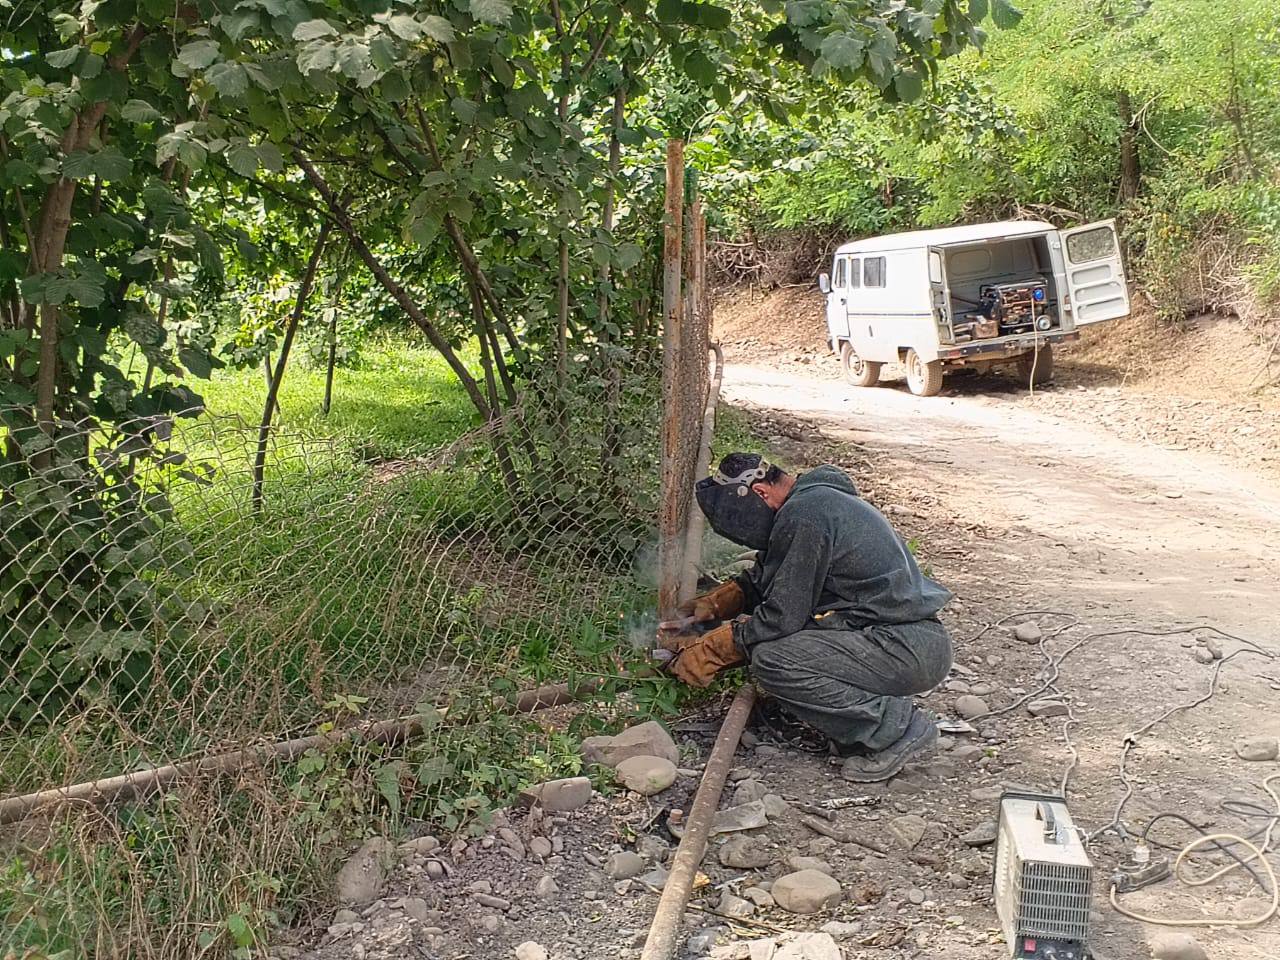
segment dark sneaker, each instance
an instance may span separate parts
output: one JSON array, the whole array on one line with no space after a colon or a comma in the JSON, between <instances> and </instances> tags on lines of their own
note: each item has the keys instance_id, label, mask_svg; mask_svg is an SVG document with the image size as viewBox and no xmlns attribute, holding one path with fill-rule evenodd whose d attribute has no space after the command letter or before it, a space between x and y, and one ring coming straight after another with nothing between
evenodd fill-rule
<instances>
[{"instance_id":1,"label":"dark sneaker","mask_svg":"<svg viewBox=\"0 0 1280 960\"><path fill-rule=\"evenodd\" d=\"M896 742L881 750L862 756L852 756L842 764L841 773L843 779L859 783L870 783L888 780L900 772L909 761L932 750L937 743L939 734L933 717L923 710L916 709L905 732Z\"/></svg>"}]
</instances>

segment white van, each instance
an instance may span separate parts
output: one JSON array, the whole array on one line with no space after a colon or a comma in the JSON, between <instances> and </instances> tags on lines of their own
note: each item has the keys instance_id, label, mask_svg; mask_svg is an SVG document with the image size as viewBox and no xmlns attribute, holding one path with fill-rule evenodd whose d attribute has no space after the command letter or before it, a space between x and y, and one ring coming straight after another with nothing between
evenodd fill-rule
<instances>
[{"instance_id":1,"label":"white van","mask_svg":"<svg viewBox=\"0 0 1280 960\"><path fill-rule=\"evenodd\" d=\"M1052 344L1077 339L1080 326L1125 317L1131 308L1114 220L1061 230L1045 222L1011 221L895 234L851 242L837 249L830 273L819 276L819 286L827 296L827 322L830 348L841 357L848 380L863 387L876 384L884 362L904 363L909 387L915 395L932 396L941 391L944 368L962 366L985 368L1012 363L1030 384L1043 383L1052 377Z\"/></svg>"}]
</instances>

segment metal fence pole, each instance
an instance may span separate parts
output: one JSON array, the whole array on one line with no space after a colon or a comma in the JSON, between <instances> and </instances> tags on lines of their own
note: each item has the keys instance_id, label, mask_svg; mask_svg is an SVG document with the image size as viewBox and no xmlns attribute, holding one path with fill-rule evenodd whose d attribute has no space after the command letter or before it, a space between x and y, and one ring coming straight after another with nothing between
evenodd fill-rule
<instances>
[{"instance_id":1,"label":"metal fence pole","mask_svg":"<svg viewBox=\"0 0 1280 960\"><path fill-rule=\"evenodd\" d=\"M663 415L661 437L661 500L659 510L659 614L665 618L671 616L678 602L679 583L683 557L683 515L688 491L683 489L682 448L682 354L687 345L682 340L684 315L682 295L682 266L684 174L683 140L668 140L666 167L666 194L663 259Z\"/></svg>"}]
</instances>

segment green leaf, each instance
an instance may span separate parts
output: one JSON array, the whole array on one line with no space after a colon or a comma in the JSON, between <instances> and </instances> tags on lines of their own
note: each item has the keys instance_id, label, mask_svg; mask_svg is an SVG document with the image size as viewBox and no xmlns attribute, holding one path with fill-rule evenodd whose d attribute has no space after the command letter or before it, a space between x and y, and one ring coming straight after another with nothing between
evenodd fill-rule
<instances>
[{"instance_id":1,"label":"green leaf","mask_svg":"<svg viewBox=\"0 0 1280 960\"><path fill-rule=\"evenodd\" d=\"M709 3L685 3L683 13L684 19L688 22L695 23L712 30L727 30L732 24L732 15L728 9Z\"/></svg>"},{"instance_id":2,"label":"green leaf","mask_svg":"<svg viewBox=\"0 0 1280 960\"><path fill-rule=\"evenodd\" d=\"M422 27L425 34L434 40L443 43L452 42L456 37L456 32L452 23L445 18L437 15L427 15L422 22Z\"/></svg>"},{"instance_id":3,"label":"green leaf","mask_svg":"<svg viewBox=\"0 0 1280 960\"><path fill-rule=\"evenodd\" d=\"M219 55L219 45L213 40L202 40L186 44L179 52L177 60L190 69L203 69L215 62Z\"/></svg>"},{"instance_id":4,"label":"green leaf","mask_svg":"<svg viewBox=\"0 0 1280 960\"><path fill-rule=\"evenodd\" d=\"M208 352L192 345L184 345L178 349L178 360L192 375L202 379L209 379L215 366L222 366Z\"/></svg>"},{"instance_id":5,"label":"green leaf","mask_svg":"<svg viewBox=\"0 0 1280 960\"><path fill-rule=\"evenodd\" d=\"M479 105L469 100L461 98L455 98L449 103L458 119L465 124L470 124L474 122L479 109Z\"/></svg>"},{"instance_id":6,"label":"green leaf","mask_svg":"<svg viewBox=\"0 0 1280 960\"><path fill-rule=\"evenodd\" d=\"M79 56L82 49L80 46L74 46L62 50L52 51L46 54L45 59L48 64L57 69L65 69L71 67Z\"/></svg>"},{"instance_id":7,"label":"green leaf","mask_svg":"<svg viewBox=\"0 0 1280 960\"><path fill-rule=\"evenodd\" d=\"M999 29L1012 29L1022 20L1023 13L1008 0L991 0L991 15L992 21Z\"/></svg>"},{"instance_id":8,"label":"green leaf","mask_svg":"<svg viewBox=\"0 0 1280 960\"><path fill-rule=\"evenodd\" d=\"M656 9L656 16L659 21L667 23L676 23L682 20L684 4L683 0L659 0Z\"/></svg>"},{"instance_id":9,"label":"green leaf","mask_svg":"<svg viewBox=\"0 0 1280 960\"><path fill-rule=\"evenodd\" d=\"M299 24L293 31L293 40L306 41L337 35L335 28L324 19L313 19Z\"/></svg>"},{"instance_id":10,"label":"green leaf","mask_svg":"<svg viewBox=\"0 0 1280 960\"><path fill-rule=\"evenodd\" d=\"M131 99L122 107L121 112L123 119L136 123L150 122L162 118L162 113L146 101Z\"/></svg>"},{"instance_id":11,"label":"green leaf","mask_svg":"<svg viewBox=\"0 0 1280 960\"><path fill-rule=\"evenodd\" d=\"M304 74L315 72L326 72L332 69L336 60L336 45L328 42L316 42L308 45L302 49L297 58L298 69Z\"/></svg>"},{"instance_id":12,"label":"green leaf","mask_svg":"<svg viewBox=\"0 0 1280 960\"><path fill-rule=\"evenodd\" d=\"M684 59L683 70L688 76L703 87L709 87L715 82L717 74L717 66L700 50L695 50Z\"/></svg>"},{"instance_id":13,"label":"green leaf","mask_svg":"<svg viewBox=\"0 0 1280 960\"><path fill-rule=\"evenodd\" d=\"M223 62L211 66L203 76L216 88L220 96L230 98L237 98L246 92L249 86L247 73L239 63L229 62Z\"/></svg>"},{"instance_id":14,"label":"green leaf","mask_svg":"<svg viewBox=\"0 0 1280 960\"><path fill-rule=\"evenodd\" d=\"M424 33L424 27L415 17L405 14L397 14L389 18L388 25L392 33L404 40L411 41L418 39Z\"/></svg>"},{"instance_id":15,"label":"green leaf","mask_svg":"<svg viewBox=\"0 0 1280 960\"><path fill-rule=\"evenodd\" d=\"M972 21L976 23L986 18L989 12L989 5L988 0L970 0L969 7L969 16Z\"/></svg>"},{"instance_id":16,"label":"green leaf","mask_svg":"<svg viewBox=\"0 0 1280 960\"><path fill-rule=\"evenodd\" d=\"M253 945L255 938L252 930L245 918L238 913L233 913L226 920L227 929L234 943L240 947L247 947Z\"/></svg>"},{"instance_id":17,"label":"green leaf","mask_svg":"<svg viewBox=\"0 0 1280 960\"><path fill-rule=\"evenodd\" d=\"M616 257L619 268L624 271L631 270L643 260L644 250L640 245L633 243L623 243L617 247Z\"/></svg>"},{"instance_id":18,"label":"green leaf","mask_svg":"<svg viewBox=\"0 0 1280 960\"><path fill-rule=\"evenodd\" d=\"M861 39L849 34L839 33L828 36L822 43L820 49L821 55L837 70L852 70L860 66L863 60L864 43Z\"/></svg>"},{"instance_id":19,"label":"green leaf","mask_svg":"<svg viewBox=\"0 0 1280 960\"><path fill-rule=\"evenodd\" d=\"M912 102L918 99L923 93L923 80L918 74L910 71L899 73L894 80L894 88L899 98L904 102Z\"/></svg>"},{"instance_id":20,"label":"green leaf","mask_svg":"<svg viewBox=\"0 0 1280 960\"><path fill-rule=\"evenodd\" d=\"M260 164L271 173L281 173L284 168L284 160L280 150L273 142L263 142L256 147Z\"/></svg>"},{"instance_id":21,"label":"green leaf","mask_svg":"<svg viewBox=\"0 0 1280 960\"><path fill-rule=\"evenodd\" d=\"M229 166L236 172L245 177L250 177L256 172L259 164L259 155L257 149L244 140L230 145L226 152L226 159Z\"/></svg>"},{"instance_id":22,"label":"green leaf","mask_svg":"<svg viewBox=\"0 0 1280 960\"><path fill-rule=\"evenodd\" d=\"M473 17L480 22L495 25L505 25L511 18L513 11L511 0L470 0L470 11Z\"/></svg>"}]
</instances>

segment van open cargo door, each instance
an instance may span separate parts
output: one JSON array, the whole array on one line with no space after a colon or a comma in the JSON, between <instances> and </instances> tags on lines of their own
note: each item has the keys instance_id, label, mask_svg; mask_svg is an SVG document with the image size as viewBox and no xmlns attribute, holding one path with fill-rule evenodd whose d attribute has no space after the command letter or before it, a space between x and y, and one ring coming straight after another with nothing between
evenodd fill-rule
<instances>
[{"instance_id":1,"label":"van open cargo door","mask_svg":"<svg viewBox=\"0 0 1280 960\"><path fill-rule=\"evenodd\" d=\"M1114 220L1106 220L1061 231L1068 287L1076 326L1116 319L1128 315L1130 311L1129 295Z\"/></svg>"},{"instance_id":2,"label":"van open cargo door","mask_svg":"<svg viewBox=\"0 0 1280 960\"><path fill-rule=\"evenodd\" d=\"M942 249L930 246L927 250L931 309L937 326L940 342L952 342L953 336L950 297L950 293L945 274L945 262Z\"/></svg>"}]
</instances>

